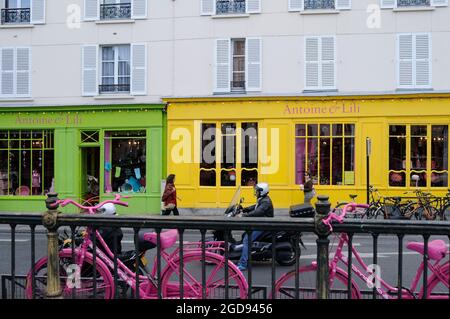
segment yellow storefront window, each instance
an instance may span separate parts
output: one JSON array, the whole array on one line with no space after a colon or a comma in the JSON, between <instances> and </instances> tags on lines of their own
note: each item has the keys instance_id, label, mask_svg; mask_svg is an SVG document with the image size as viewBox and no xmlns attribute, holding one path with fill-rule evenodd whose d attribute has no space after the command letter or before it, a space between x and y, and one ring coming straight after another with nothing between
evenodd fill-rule
<instances>
[{"instance_id":1,"label":"yellow storefront window","mask_svg":"<svg viewBox=\"0 0 450 319\"><path fill-rule=\"evenodd\" d=\"M236 185L247 186L252 186L257 183L258 175L258 123L254 122L217 122L215 123L202 123L201 134L200 186L213 187L217 186L226 187L235 187Z\"/></svg>"},{"instance_id":2,"label":"yellow storefront window","mask_svg":"<svg viewBox=\"0 0 450 319\"><path fill-rule=\"evenodd\" d=\"M448 125L418 125L389 125L389 186L404 187L408 185L412 187L448 187ZM412 177L415 175L419 177L417 181Z\"/></svg>"},{"instance_id":3,"label":"yellow storefront window","mask_svg":"<svg viewBox=\"0 0 450 319\"><path fill-rule=\"evenodd\" d=\"M295 138L296 152L296 184L304 184L304 173L309 172L317 185L354 185L355 181L355 124L327 124L296 124L295 130L296 134Z\"/></svg>"}]
</instances>

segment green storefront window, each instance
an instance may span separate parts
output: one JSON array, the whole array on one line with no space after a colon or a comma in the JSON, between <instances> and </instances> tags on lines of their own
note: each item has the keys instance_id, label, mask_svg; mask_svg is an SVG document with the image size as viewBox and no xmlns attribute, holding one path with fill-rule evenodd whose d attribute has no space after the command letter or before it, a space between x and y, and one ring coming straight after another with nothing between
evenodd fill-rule
<instances>
[{"instance_id":1,"label":"green storefront window","mask_svg":"<svg viewBox=\"0 0 450 319\"><path fill-rule=\"evenodd\" d=\"M53 131L49 130L0 130L0 196L9 195L26 196L39 195L43 195L54 190L54 166Z\"/></svg>"},{"instance_id":2,"label":"green storefront window","mask_svg":"<svg viewBox=\"0 0 450 319\"><path fill-rule=\"evenodd\" d=\"M142 130L134 131L109 131L105 132L105 193L116 192L146 193L146 131Z\"/></svg>"}]
</instances>

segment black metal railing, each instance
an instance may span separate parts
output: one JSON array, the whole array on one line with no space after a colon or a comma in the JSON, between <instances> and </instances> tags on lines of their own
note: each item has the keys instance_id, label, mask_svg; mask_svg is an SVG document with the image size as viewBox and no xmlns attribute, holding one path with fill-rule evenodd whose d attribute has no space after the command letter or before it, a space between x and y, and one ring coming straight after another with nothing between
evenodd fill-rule
<instances>
[{"instance_id":1,"label":"black metal railing","mask_svg":"<svg viewBox=\"0 0 450 319\"><path fill-rule=\"evenodd\" d=\"M242 14L246 13L246 1L244 0L217 0L216 3L216 15L237 14Z\"/></svg>"},{"instance_id":2,"label":"black metal railing","mask_svg":"<svg viewBox=\"0 0 450 319\"><path fill-rule=\"evenodd\" d=\"M21 24L30 23L30 8L7 8L1 10L1 23L4 24Z\"/></svg>"},{"instance_id":3,"label":"black metal railing","mask_svg":"<svg viewBox=\"0 0 450 319\"><path fill-rule=\"evenodd\" d=\"M245 81L231 81L230 83L231 91L240 91L238 92L244 91L246 90Z\"/></svg>"},{"instance_id":4,"label":"black metal railing","mask_svg":"<svg viewBox=\"0 0 450 319\"><path fill-rule=\"evenodd\" d=\"M397 7L410 7L425 6L429 6L431 5L430 0L397 0Z\"/></svg>"},{"instance_id":5,"label":"black metal railing","mask_svg":"<svg viewBox=\"0 0 450 319\"><path fill-rule=\"evenodd\" d=\"M131 3L118 3L116 4L101 4L100 7L100 19L103 20L126 19L130 19L131 17Z\"/></svg>"},{"instance_id":6,"label":"black metal railing","mask_svg":"<svg viewBox=\"0 0 450 319\"><path fill-rule=\"evenodd\" d=\"M130 85L128 84L116 84L112 85L99 85L99 90L100 94L104 94L121 93L129 93L130 91Z\"/></svg>"},{"instance_id":7,"label":"black metal railing","mask_svg":"<svg viewBox=\"0 0 450 319\"><path fill-rule=\"evenodd\" d=\"M371 220L359 220L350 219L341 224L333 224L335 233L346 233L348 237L348 261L347 268L349 276L341 287L327 287L328 276L328 254L323 253L331 249L328 230L321 229L321 219L330 211L329 203L322 197L317 205L316 218L293 218L289 217L263 218L227 218L219 216L182 216L178 217L153 215L148 217L65 214L57 214L57 220L52 221L47 215L36 214L0 213L0 234L3 241L7 235L10 241L10 254L4 253L0 265L2 298L38 298L45 297L46 272L37 272L38 268L42 270L42 264L36 264L36 259L46 255L47 243L45 235L50 236L50 232L58 229L59 233L66 231L70 234L71 243L67 246L65 257L60 257L61 264L73 262L77 245L78 227L91 227L95 230L102 228L114 229L123 228L124 239L130 246L131 252L138 254L140 250L138 239L141 233L150 228L156 232L156 248L147 252L155 260L156 274L152 282L136 281L136 287L129 286L119 278L120 268L117 263L123 260L123 255L115 253L113 263L110 268L115 283L112 298L138 298L144 290L143 285L154 285L154 298L166 297L167 291L161 291L164 271L161 254L164 249L180 249L179 255L182 260L185 254L188 258L179 264L181 269L191 267L186 243L194 239L201 243L200 247L203 256L212 252L208 248L207 231L214 230L224 231L225 251L219 252L225 256L224 285L215 287L214 291L205 288L206 273L211 267L204 258L194 268L202 285L202 298L233 299L240 298L239 289L231 282L235 277L230 275L231 239L228 235L231 231L250 234L257 229L271 233L273 244L277 242L277 233L281 230L293 233L295 261L293 266L276 266L275 259L263 269L252 267L252 254L250 254L247 275L248 293L246 297L250 299L264 299L268 297L297 299L321 297L326 298L352 298L353 280L356 275L351 271L354 260L351 246L357 240L361 242L359 247L369 253L367 262L377 264L380 256L385 258L387 253L382 251L387 247L391 255L397 246L397 268L393 262L391 269L383 269L383 275L392 275L395 287L405 287L406 279L410 279L411 265L406 265L404 257L405 236L414 236L416 241L422 241L425 247L423 256L417 255L414 260L418 263L430 261L428 254L428 244L435 235L450 242L450 222L437 221ZM172 248L162 247L162 232L168 229L178 229L178 242ZM310 279L314 286L304 286L306 278L300 268L311 264L312 259L317 259L317 270ZM284 272L293 271L295 281L281 289L274 286L279 278L280 271ZM94 236L91 248L93 254L91 278L97 278L103 274L97 274L96 265L101 257L95 253L99 244ZM181 288L176 298L189 297L188 286L183 284L186 276L176 276ZM381 297L376 290L364 288L359 297L377 299ZM428 279L432 272L426 269L420 289L426 292L429 287ZM103 286L97 286L97 280L90 280L94 290L94 298L98 297ZM399 288L398 292L391 292L391 297L404 298ZM61 276L62 289L69 281L67 276ZM64 298L75 298L75 288L71 293L65 293ZM447 284L447 291L440 291L445 296L450 296L450 288ZM450 255L446 255L441 262L450 263ZM306 244L306 254L300 245L300 240ZM274 244L270 248L274 257L276 253ZM113 251L117 252L117 240L114 241ZM40 227L44 221L48 231ZM250 235L249 248L253 245ZM26 255L27 245L31 252ZM88 275L83 271L82 277ZM113 238L118 239L115 232ZM311 254L318 258L310 258ZM133 271L140 272L137 267ZM412 257L407 257L410 263ZM276 294L276 290L283 293Z\"/></svg>"},{"instance_id":8,"label":"black metal railing","mask_svg":"<svg viewBox=\"0 0 450 319\"><path fill-rule=\"evenodd\" d=\"M328 9L335 9L335 0L304 0L304 10L309 10Z\"/></svg>"}]
</instances>

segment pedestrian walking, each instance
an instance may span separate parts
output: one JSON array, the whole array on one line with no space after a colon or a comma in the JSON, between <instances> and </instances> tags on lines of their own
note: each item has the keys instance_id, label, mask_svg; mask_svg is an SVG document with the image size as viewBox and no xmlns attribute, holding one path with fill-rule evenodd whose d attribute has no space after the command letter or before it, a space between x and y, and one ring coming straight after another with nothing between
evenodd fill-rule
<instances>
[{"instance_id":1,"label":"pedestrian walking","mask_svg":"<svg viewBox=\"0 0 450 319\"><path fill-rule=\"evenodd\" d=\"M165 188L161 199L162 201L162 215L170 215L170 213L173 213L173 215L179 215L179 213L177 207L177 199L175 183L175 176L174 174L170 174L167 178Z\"/></svg>"},{"instance_id":2,"label":"pedestrian walking","mask_svg":"<svg viewBox=\"0 0 450 319\"><path fill-rule=\"evenodd\" d=\"M311 204L311 200L316 196L316 194L313 182L311 177L309 173L307 172L305 172L305 184L300 186L304 193L304 203Z\"/></svg>"}]
</instances>

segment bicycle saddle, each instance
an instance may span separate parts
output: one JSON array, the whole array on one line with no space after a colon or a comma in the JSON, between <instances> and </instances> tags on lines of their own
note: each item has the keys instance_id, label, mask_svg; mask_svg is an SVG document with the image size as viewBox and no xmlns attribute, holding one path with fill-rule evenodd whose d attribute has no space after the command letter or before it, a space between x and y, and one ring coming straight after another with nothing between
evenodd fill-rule
<instances>
[{"instance_id":1,"label":"bicycle saddle","mask_svg":"<svg viewBox=\"0 0 450 319\"><path fill-rule=\"evenodd\" d=\"M445 257L447 250L446 243L442 240L435 240L428 243L428 255L430 259L438 261ZM423 255L424 253L424 243L416 242L411 242L407 244L407 248L411 250L415 251Z\"/></svg>"},{"instance_id":2,"label":"bicycle saddle","mask_svg":"<svg viewBox=\"0 0 450 319\"><path fill-rule=\"evenodd\" d=\"M352 200L354 201L358 195L352 194L349 195Z\"/></svg>"},{"instance_id":3,"label":"bicycle saddle","mask_svg":"<svg viewBox=\"0 0 450 319\"><path fill-rule=\"evenodd\" d=\"M161 232L160 235L161 249L163 250L172 247L176 242L178 238L178 231L176 230L168 230L170 231ZM152 243L153 244L157 245L157 233L153 232L152 233L148 233L144 234L144 239Z\"/></svg>"}]
</instances>

